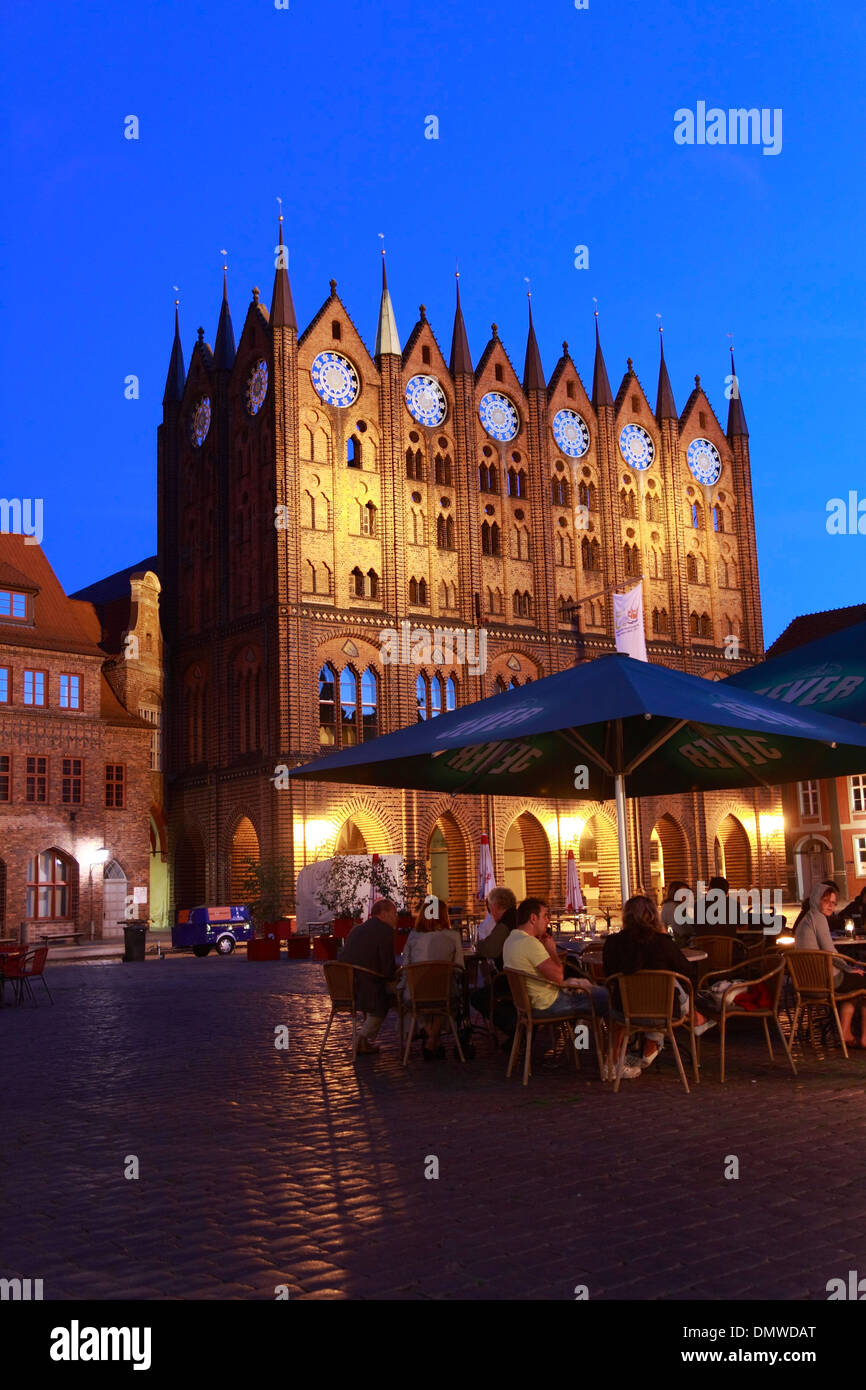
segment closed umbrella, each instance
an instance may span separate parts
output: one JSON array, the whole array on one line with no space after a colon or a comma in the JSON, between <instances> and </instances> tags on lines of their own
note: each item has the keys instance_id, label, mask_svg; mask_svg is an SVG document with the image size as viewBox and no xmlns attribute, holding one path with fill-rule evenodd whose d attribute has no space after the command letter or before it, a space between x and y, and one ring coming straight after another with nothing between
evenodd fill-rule
<instances>
[{"instance_id":1,"label":"closed umbrella","mask_svg":"<svg viewBox=\"0 0 866 1390\"><path fill-rule=\"evenodd\" d=\"M634 796L758 786L866 771L866 730L855 723L783 704L743 690L616 654L598 658L526 685L307 763L290 771L290 777L321 781L428 789L452 794L467 793L602 801L616 798L621 889L624 902L630 893L625 804L626 788Z\"/></svg>"},{"instance_id":2,"label":"closed umbrella","mask_svg":"<svg viewBox=\"0 0 866 1390\"><path fill-rule=\"evenodd\" d=\"M481 843L479 853L477 887L477 898L484 902L488 895L496 885L495 883L493 865L488 836L485 832L481 838Z\"/></svg>"},{"instance_id":3,"label":"closed umbrella","mask_svg":"<svg viewBox=\"0 0 866 1390\"><path fill-rule=\"evenodd\" d=\"M379 862L379 857L378 853L374 853L371 862L371 871L368 904L367 918L371 917L374 902L378 900L379 894L376 887L375 880L375 871L376 867Z\"/></svg>"},{"instance_id":4,"label":"closed umbrella","mask_svg":"<svg viewBox=\"0 0 866 1390\"><path fill-rule=\"evenodd\" d=\"M573 850L569 848L567 860L566 887L566 911L580 912L584 907L584 901L580 887L577 866Z\"/></svg>"}]
</instances>

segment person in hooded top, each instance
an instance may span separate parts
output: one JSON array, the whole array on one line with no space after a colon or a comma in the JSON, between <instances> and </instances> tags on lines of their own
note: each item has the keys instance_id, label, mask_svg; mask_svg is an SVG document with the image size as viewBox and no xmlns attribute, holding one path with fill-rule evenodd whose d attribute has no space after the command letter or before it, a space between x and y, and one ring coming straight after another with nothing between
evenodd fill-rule
<instances>
[{"instance_id":1,"label":"person in hooded top","mask_svg":"<svg viewBox=\"0 0 866 1390\"><path fill-rule=\"evenodd\" d=\"M808 909L801 914L795 929L795 949L800 950L828 951L838 955L828 920L836 910L838 895L835 885L824 882L814 886L810 892ZM839 994L866 987L866 975L842 957L833 973L834 988ZM847 1045L866 1049L866 1009L861 1011L860 1040L855 1039L851 1033L855 1002L841 1003L839 1012L843 1036Z\"/></svg>"}]
</instances>

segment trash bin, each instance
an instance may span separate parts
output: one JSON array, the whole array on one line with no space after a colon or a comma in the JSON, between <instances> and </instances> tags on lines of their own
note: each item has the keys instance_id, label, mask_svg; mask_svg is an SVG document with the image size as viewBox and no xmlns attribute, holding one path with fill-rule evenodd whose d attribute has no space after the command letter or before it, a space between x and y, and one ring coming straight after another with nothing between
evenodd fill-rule
<instances>
[{"instance_id":1,"label":"trash bin","mask_svg":"<svg viewBox=\"0 0 866 1390\"><path fill-rule=\"evenodd\" d=\"M124 922L124 932L125 950L123 958L125 962L143 962L145 958L146 925L131 925Z\"/></svg>"}]
</instances>

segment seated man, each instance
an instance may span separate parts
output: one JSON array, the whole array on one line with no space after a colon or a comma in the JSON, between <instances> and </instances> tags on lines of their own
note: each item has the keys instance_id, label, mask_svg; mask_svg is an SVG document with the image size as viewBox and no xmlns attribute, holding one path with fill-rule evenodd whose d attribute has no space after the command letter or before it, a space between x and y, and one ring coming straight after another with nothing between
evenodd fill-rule
<instances>
[{"instance_id":1,"label":"seated man","mask_svg":"<svg viewBox=\"0 0 866 1390\"><path fill-rule=\"evenodd\" d=\"M395 956L395 931L397 923L397 907L391 900L381 899L374 903L370 918L352 929L340 957L342 963L360 966L375 973L375 977L359 971L355 976L355 997L358 1008L366 1013L356 1052L363 1054L375 1053L380 1050L375 1040L396 993L395 978L397 971Z\"/></svg>"},{"instance_id":2,"label":"seated man","mask_svg":"<svg viewBox=\"0 0 866 1390\"><path fill-rule=\"evenodd\" d=\"M595 986L585 978L565 978L554 940L549 930L549 907L542 899L526 898L517 908L517 927L508 935L503 948L504 968L517 970L531 977L527 979L527 990L534 1015L554 1019L574 1012L589 1013L594 1002L597 1014L606 1015L608 1011L608 991L602 986Z\"/></svg>"},{"instance_id":3,"label":"seated man","mask_svg":"<svg viewBox=\"0 0 866 1390\"><path fill-rule=\"evenodd\" d=\"M495 887L489 894L486 901L488 911L487 915L479 925L477 935L477 956L487 959L496 960L501 957L504 943L513 926L513 921L503 919L510 909L516 910L517 905L514 893L507 887Z\"/></svg>"}]
</instances>

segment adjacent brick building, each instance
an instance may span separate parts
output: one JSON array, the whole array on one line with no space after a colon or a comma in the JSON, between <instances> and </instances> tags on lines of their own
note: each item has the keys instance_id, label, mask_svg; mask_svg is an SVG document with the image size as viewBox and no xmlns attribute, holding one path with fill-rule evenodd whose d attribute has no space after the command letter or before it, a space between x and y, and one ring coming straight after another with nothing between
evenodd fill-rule
<instances>
[{"instance_id":1,"label":"adjacent brick building","mask_svg":"<svg viewBox=\"0 0 866 1390\"><path fill-rule=\"evenodd\" d=\"M199 335L186 372L177 319L159 432L159 571L167 648L167 759L170 845L177 905L238 897L244 858L288 854L296 871L316 855L338 848L408 854L429 860L436 891L462 903L472 899L478 838L489 831L497 879L562 898L566 849L577 844L585 886L605 902L619 897L613 807L586 803L459 797L310 785L275 786L275 769L528 681L614 649L611 594L643 578L649 660L715 678L761 658L763 648L747 426L732 364L727 429L721 426L699 380L678 414L662 350L653 409L630 361L614 396L596 329L592 387L587 392L566 344L548 380L530 317L522 381L494 327L477 366L472 366L459 292L447 362L423 307L402 348L383 266L377 339L371 356L331 281L331 293L300 334L286 268L277 267L269 313L255 288L236 348L225 283L214 349ZM779 818L776 794L751 792L644 800L632 810L636 876L647 884L726 871L736 885L779 883L783 862L782 837L761 832ZM383 664L380 633L405 621L471 641L486 631L488 664L482 672L434 650L421 666Z\"/></svg>"},{"instance_id":2,"label":"adjacent brick building","mask_svg":"<svg viewBox=\"0 0 866 1390\"><path fill-rule=\"evenodd\" d=\"M782 791L790 895L801 900L815 883L831 878L839 885L843 904L855 896L866 884L866 774L831 779L813 780L785 786ZM779 656L818 639L866 621L866 603L844 608L799 616L791 622L767 652L768 657Z\"/></svg>"},{"instance_id":3,"label":"adjacent brick building","mask_svg":"<svg viewBox=\"0 0 866 1390\"><path fill-rule=\"evenodd\" d=\"M125 705L106 674L100 621L93 605L66 596L41 548L20 535L0 534L0 936L34 940L77 932L83 940L117 934L135 888L148 890L150 866L148 819L152 802L150 771L151 729ZM147 902L135 907L135 915L147 916Z\"/></svg>"}]
</instances>

